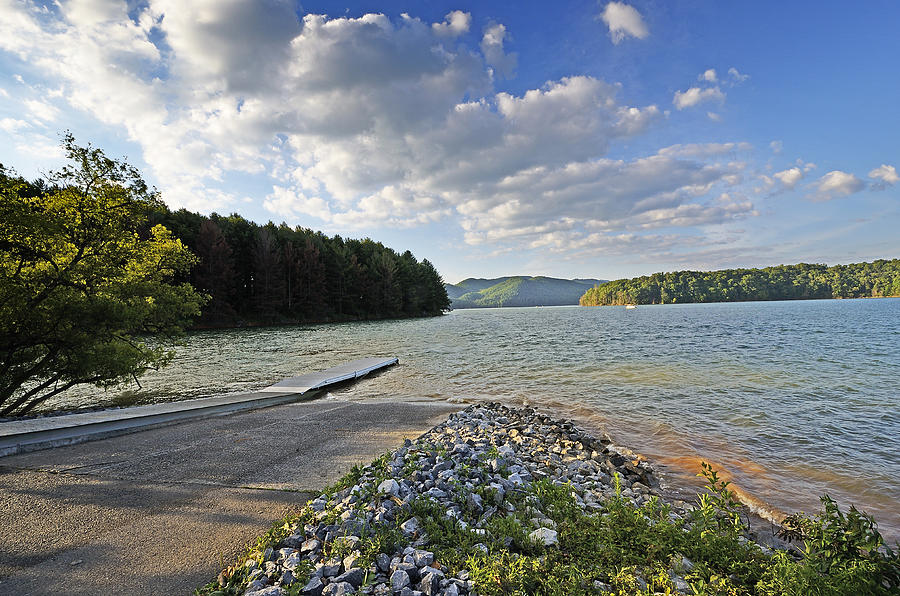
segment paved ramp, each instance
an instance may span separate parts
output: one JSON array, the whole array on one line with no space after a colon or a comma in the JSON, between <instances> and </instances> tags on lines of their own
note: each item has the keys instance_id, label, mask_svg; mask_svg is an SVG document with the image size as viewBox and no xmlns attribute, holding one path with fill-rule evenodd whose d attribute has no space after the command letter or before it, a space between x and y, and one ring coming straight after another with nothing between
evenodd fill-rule
<instances>
[{"instance_id":1,"label":"paved ramp","mask_svg":"<svg viewBox=\"0 0 900 596\"><path fill-rule=\"evenodd\" d=\"M437 402L350 402L330 398L235 413L226 417L203 418L112 438L0 458L0 507L6 523L0 524L0 594L57 594L80 595L186 594L215 577L217 573L275 521L348 472L352 464L365 463L423 433L463 406Z\"/></svg>"},{"instance_id":2,"label":"paved ramp","mask_svg":"<svg viewBox=\"0 0 900 596\"><path fill-rule=\"evenodd\" d=\"M325 370L287 379L257 392L153 404L132 407L30 419L0 423L0 456L9 455L103 438L194 418L226 415L241 411L273 406L296 401L311 392L363 377L373 372L398 363L398 358L364 358L345 363Z\"/></svg>"}]
</instances>

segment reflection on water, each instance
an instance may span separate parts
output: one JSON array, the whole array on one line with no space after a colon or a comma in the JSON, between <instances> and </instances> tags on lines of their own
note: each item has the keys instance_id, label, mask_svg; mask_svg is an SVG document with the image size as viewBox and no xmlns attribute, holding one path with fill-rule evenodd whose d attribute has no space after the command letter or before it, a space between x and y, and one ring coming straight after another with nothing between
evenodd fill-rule
<instances>
[{"instance_id":1,"label":"reflection on water","mask_svg":"<svg viewBox=\"0 0 900 596\"><path fill-rule=\"evenodd\" d=\"M746 500L771 511L819 510L818 496L827 492L846 507L850 502L875 514L887 536L900 539L900 512L894 497L900 493L900 403L900 299L654 306L628 310L616 307L468 310L433 319L353 323L305 327L210 331L190 334L171 367L142 377L143 389L120 392L72 391L64 397L66 405L179 399L256 389L294 375L362 356L398 356L401 364L375 379L339 390L343 398L428 398L458 401L497 400L534 405L576 419L595 430L607 430L616 441L663 465L672 484L696 486L700 460L713 462L744 491Z\"/></svg>"}]
</instances>

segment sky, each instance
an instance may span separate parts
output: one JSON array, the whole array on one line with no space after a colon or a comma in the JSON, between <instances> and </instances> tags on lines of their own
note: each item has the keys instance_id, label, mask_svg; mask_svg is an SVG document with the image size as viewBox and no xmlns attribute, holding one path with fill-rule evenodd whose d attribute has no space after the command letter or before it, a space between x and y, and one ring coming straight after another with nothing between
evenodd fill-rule
<instances>
[{"instance_id":1,"label":"sky","mask_svg":"<svg viewBox=\"0 0 900 596\"><path fill-rule=\"evenodd\" d=\"M0 163L31 179L62 166L61 136L65 131L139 167L170 207L206 213L237 213L259 223L275 221L355 238L367 237L434 263L446 281L518 274L613 279L662 271L762 266L803 262L836 264L900 257L900 4L893 0L730 3L713 0L598 2L294 2L279 0L60 0L56 2L0 0Z\"/></svg>"}]
</instances>

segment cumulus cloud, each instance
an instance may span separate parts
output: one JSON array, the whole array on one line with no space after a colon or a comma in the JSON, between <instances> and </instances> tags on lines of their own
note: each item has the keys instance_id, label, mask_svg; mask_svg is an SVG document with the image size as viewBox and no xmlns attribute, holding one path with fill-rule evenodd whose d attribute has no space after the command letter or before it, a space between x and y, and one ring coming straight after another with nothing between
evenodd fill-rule
<instances>
[{"instance_id":1,"label":"cumulus cloud","mask_svg":"<svg viewBox=\"0 0 900 596\"><path fill-rule=\"evenodd\" d=\"M698 80L710 83L715 83L718 81L717 74L715 69L708 69L702 73L698 76Z\"/></svg>"},{"instance_id":2,"label":"cumulus cloud","mask_svg":"<svg viewBox=\"0 0 900 596\"><path fill-rule=\"evenodd\" d=\"M605 7L600 16L601 20L608 26L611 40L614 44L618 44L629 36L641 39L648 37L649 32L640 13L633 7L621 2L610 2Z\"/></svg>"},{"instance_id":3,"label":"cumulus cloud","mask_svg":"<svg viewBox=\"0 0 900 596\"><path fill-rule=\"evenodd\" d=\"M805 178L807 173L816 168L814 163L806 162L798 158L793 166L769 175L760 175L758 179L763 183L754 189L756 193L766 193L770 195L779 194L783 192L793 190L801 180Z\"/></svg>"},{"instance_id":4,"label":"cumulus cloud","mask_svg":"<svg viewBox=\"0 0 900 596\"><path fill-rule=\"evenodd\" d=\"M504 51L504 41L507 35L506 27L501 24L493 24L486 29L481 42L480 47L485 58L486 63L493 68L495 72L504 78L509 78L513 76L517 61L517 55L514 53L509 54Z\"/></svg>"},{"instance_id":5,"label":"cumulus cloud","mask_svg":"<svg viewBox=\"0 0 900 596\"><path fill-rule=\"evenodd\" d=\"M700 103L710 101L724 101L726 96L717 86L710 88L702 89L698 87L692 87L685 91L676 91L673 98L673 105L679 110L694 106Z\"/></svg>"},{"instance_id":6,"label":"cumulus cloud","mask_svg":"<svg viewBox=\"0 0 900 596\"><path fill-rule=\"evenodd\" d=\"M456 37L469 31L471 23L471 14L458 10L448 13L442 23L436 23L432 24L432 28L437 35L449 37Z\"/></svg>"},{"instance_id":7,"label":"cumulus cloud","mask_svg":"<svg viewBox=\"0 0 900 596\"><path fill-rule=\"evenodd\" d=\"M50 108L64 103L124 132L139 148L168 203L202 211L227 209L243 200L230 183L236 172L255 177L271 190L260 202L269 213L298 222L314 218L340 230L371 226L415 226L451 218L462 228L467 242L572 248L602 246L604 237L672 227L717 225L756 215L752 204L733 191L744 177L744 166L733 154L749 147L741 143L672 146L628 161L607 158L611 146L647 132L664 117L657 105L629 106L617 97L618 86L590 76L568 76L520 93L496 92L495 77L512 75L516 55L505 52L510 34L501 23L488 24L478 47L466 47L459 38L472 27L469 14L454 11L436 24L405 15L395 20L376 13L348 19L309 14L298 20L292 2L272 0L269 12L248 0L199 0L186 4L170 0L150 0L144 4L71 2L48 14L38 14L31 4L12 4L0 24L0 50L14 54L63 87ZM648 35L640 15L628 5L612 2L603 11L614 40ZM717 88L685 92L684 106L725 96ZM33 105L46 116L60 116L42 105ZM19 123L3 121L4 130L22 128Z\"/></svg>"},{"instance_id":8,"label":"cumulus cloud","mask_svg":"<svg viewBox=\"0 0 900 596\"><path fill-rule=\"evenodd\" d=\"M798 167L794 167L773 174L773 177L779 180L786 189L793 189L799 181L803 178L804 174L802 170Z\"/></svg>"},{"instance_id":9,"label":"cumulus cloud","mask_svg":"<svg viewBox=\"0 0 900 596\"><path fill-rule=\"evenodd\" d=\"M327 222L331 220L331 213L328 203L320 197L309 197L296 188L290 188L276 185L264 201L264 207L271 212L281 214L285 216L312 216Z\"/></svg>"},{"instance_id":10,"label":"cumulus cloud","mask_svg":"<svg viewBox=\"0 0 900 596\"><path fill-rule=\"evenodd\" d=\"M814 193L812 196L813 200L826 201L838 197L850 195L860 191L865 187L865 183L853 174L837 170L828 172L813 185Z\"/></svg>"},{"instance_id":11,"label":"cumulus cloud","mask_svg":"<svg viewBox=\"0 0 900 596\"><path fill-rule=\"evenodd\" d=\"M872 188L876 190L883 190L890 186L892 186L900 180L900 179L894 166L883 164L880 166L870 171L867 175L871 178L877 180L877 182L873 183Z\"/></svg>"}]
</instances>

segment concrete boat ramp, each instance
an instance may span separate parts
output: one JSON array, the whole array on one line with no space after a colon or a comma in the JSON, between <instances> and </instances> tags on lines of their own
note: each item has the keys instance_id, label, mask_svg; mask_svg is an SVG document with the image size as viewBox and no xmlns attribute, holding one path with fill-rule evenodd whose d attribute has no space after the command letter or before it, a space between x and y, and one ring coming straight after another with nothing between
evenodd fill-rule
<instances>
[{"instance_id":1,"label":"concrete boat ramp","mask_svg":"<svg viewBox=\"0 0 900 596\"><path fill-rule=\"evenodd\" d=\"M221 396L124 408L13 421L0 424L0 457L29 451L70 444L132 432L148 427L187 420L192 418L225 415L240 411L274 406L295 401L312 392L366 376L370 373L399 363L397 357L387 358L370 357L352 361L321 371L290 378L252 393Z\"/></svg>"},{"instance_id":2,"label":"concrete boat ramp","mask_svg":"<svg viewBox=\"0 0 900 596\"><path fill-rule=\"evenodd\" d=\"M307 500L345 474L353 464L364 463L422 434L464 406L435 401L350 401L338 399L296 399L304 393L284 393L280 390L257 393L243 401L254 409L198 410L193 418L128 428L120 436L0 457L0 511L4 512L4 523L0 525L0 594L186 594L208 581L286 513L300 508ZM323 371L322 376L336 379L375 366L371 363ZM306 380L287 385L299 390L310 383ZM276 401L285 395L293 399L287 403Z\"/></svg>"}]
</instances>

